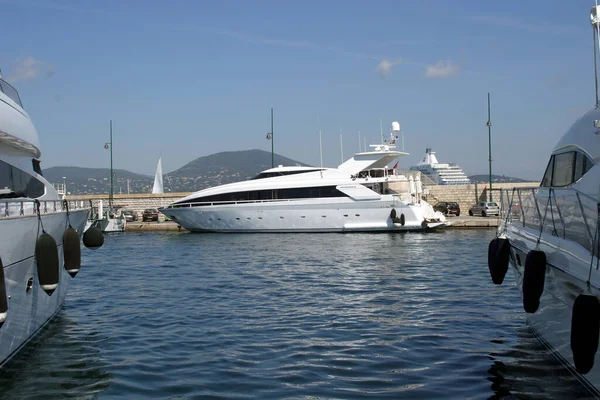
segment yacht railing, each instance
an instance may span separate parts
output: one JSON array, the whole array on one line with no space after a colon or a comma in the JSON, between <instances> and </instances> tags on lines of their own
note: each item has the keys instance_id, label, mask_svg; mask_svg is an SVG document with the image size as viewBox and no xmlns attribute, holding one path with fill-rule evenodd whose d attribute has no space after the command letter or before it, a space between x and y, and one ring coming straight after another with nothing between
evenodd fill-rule
<instances>
[{"instance_id":1,"label":"yacht railing","mask_svg":"<svg viewBox=\"0 0 600 400\"><path fill-rule=\"evenodd\" d=\"M500 189L500 218L507 223L519 223L526 227L564 239L576 242L592 252L599 239L595 236L599 218L600 204L598 200L573 188L525 187L521 188Z\"/></svg>"},{"instance_id":2,"label":"yacht railing","mask_svg":"<svg viewBox=\"0 0 600 400\"><path fill-rule=\"evenodd\" d=\"M37 215L38 205L39 202L39 213L42 215L51 213L66 212L68 204L68 211L86 209L91 209L91 205L90 202L81 200L73 200L69 201L63 200L38 201L26 199L22 200L18 199L2 199L0 202L0 219L13 217Z\"/></svg>"},{"instance_id":3,"label":"yacht railing","mask_svg":"<svg viewBox=\"0 0 600 400\"><path fill-rule=\"evenodd\" d=\"M0 91L1 91L18 104L22 107L23 107L17 90L7 82L0 78Z\"/></svg>"}]
</instances>

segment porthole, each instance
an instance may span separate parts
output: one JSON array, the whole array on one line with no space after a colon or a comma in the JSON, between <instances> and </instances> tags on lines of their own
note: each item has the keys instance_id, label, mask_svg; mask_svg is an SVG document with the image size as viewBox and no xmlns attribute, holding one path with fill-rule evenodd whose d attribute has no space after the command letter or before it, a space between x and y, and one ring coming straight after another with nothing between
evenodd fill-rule
<instances>
[{"instance_id":1,"label":"porthole","mask_svg":"<svg viewBox=\"0 0 600 400\"><path fill-rule=\"evenodd\" d=\"M323 215L320 217L325 218L326 218L326 215Z\"/></svg>"},{"instance_id":2,"label":"porthole","mask_svg":"<svg viewBox=\"0 0 600 400\"><path fill-rule=\"evenodd\" d=\"M239 221L241 219L239 217L235 217L237 218L235 219Z\"/></svg>"},{"instance_id":3,"label":"porthole","mask_svg":"<svg viewBox=\"0 0 600 400\"><path fill-rule=\"evenodd\" d=\"M361 215L359 214L355 214L356 217L359 217Z\"/></svg>"},{"instance_id":4,"label":"porthole","mask_svg":"<svg viewBox=\"0 0 600 400\"><path fill-rule=\"evenodd\" d=\"M281 219L284 219L284 217L282 216L278 217Z\"/></svg>"},{"instance_id":5,"label":"porthole","mask_svg":"<svg viewBox=\"0 0 600 400\"><path fill-rule=\"evenodd\" d=\"M262 220L264 218L262 217L258 217L259 220Z\"/></svg>"},{"instance_id":6,"label":"porthole","mask_svg":"<svg viewBox=\"0 0 600 400\"><path fill-rule=\"evenodd\" d=\"M248 220L251 220L251 218L249 217L245 218Z\"/></svg>"},{"instance_id":7,"label":"porthole","mask_svg":"<svg viewBox=\"0 0 600 400\"><path fill-rule=\"evenodd\" d=\"M307 218L305 216L301 216L301 218Z\"/></svg>"},{"instance_id":8,"label":"porthole","mask_svg":"<svg viewBox=\"0 0 600 400\"><path fill-rule=\"evenodd\" d=\"M348 214L344 214L344 217L348 217L349 215Z\"/></svg>"}]
</instances>

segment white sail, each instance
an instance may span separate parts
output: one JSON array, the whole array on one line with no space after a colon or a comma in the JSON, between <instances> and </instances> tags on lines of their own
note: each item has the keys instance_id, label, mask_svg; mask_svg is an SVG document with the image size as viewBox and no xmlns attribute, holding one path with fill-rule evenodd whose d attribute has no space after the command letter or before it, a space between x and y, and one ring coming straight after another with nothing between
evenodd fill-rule
<instances>
[{"instance_id":1,"label":"white sail","mask_svg":"<svg viewBox=\"0 0 600 400\"><path fill-rule=\"evenodd\" d=\"M155 175L154 183L152 191L152 194L160 194L164 193L163 184L163 176L161 158L159 158L157 167Z\"/></svg>"}]
</instances>

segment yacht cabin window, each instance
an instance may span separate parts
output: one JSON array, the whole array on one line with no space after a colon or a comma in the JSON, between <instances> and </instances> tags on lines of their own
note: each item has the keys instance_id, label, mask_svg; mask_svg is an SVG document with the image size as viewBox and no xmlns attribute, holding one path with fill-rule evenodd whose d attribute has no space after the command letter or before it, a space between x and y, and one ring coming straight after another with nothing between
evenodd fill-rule
<instances>
[{"instance_id":1,"label":"yacht cabin window","mask_svg":"<svg viewBox=\"0 0 600 400\"><path fill-rule=\"evenodd\" d=\"M593 166L593 162L583 153L574 151L552 155L540 185L540 186L545 187L551 186L556 187L562 187L567 186L576 182Z\"/></svg>"},{"instance_id":2,"label":"yacht cabin window","mask_svg":"<svg viewBox=\"0 0 600 400\"><path fill-rule=\"evenodd\" d=\"M340 191L334 186L324 186L322 187L305 187L278 189L272 189L226 193L201 197L196 198L177 203L178 204L201 203L228 203L240 201L280 200L295 199L317 198L346 197L346 194Z\"/></svg>"},{"instance_id":3,"label":"yacht cabin window","mask_svg":"<svg viewBox=\"0 0 600 400\"><path fill-rule=\"evenodd\" d=\"M41 197L45 192L45 185L31 175L3 161L0 161L0 198L16 198L20 197L33 198Z\"/></svg>"}]
</instances>

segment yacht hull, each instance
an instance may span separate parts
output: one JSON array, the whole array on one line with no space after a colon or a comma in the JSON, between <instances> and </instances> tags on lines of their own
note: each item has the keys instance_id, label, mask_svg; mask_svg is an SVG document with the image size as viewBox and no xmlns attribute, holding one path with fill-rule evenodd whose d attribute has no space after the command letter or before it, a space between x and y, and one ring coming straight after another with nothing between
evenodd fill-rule
<instances>
[{"instance_id":1,"label":"yacht hull","mask_svg":"<svg viewBox=\"0 0 600 400\"><path fill-rule=\"evenodd\" d=\"M64 232L68 226L66 212L61 212L42 214L40 225L37 215L18 216L0 219L0 236L12 239L0 241L0 256L3 262L7 297L8 295L8 308L6 322L0 327L0 367L4 365L48 323L60 310L65 298L71 277L63 267L63 253L62 240ZM56 240L59 259L59 283L55 291L50 296L42 289L38 281L37 266L35 259L35 250L37 237L41 232L42 224L44 230ZM71 226L77 230L81 239L86 221L89 213L89 209L70 210L69 218Z\"/></svg>"},{"instance_id":2,"label":"yacht hull","mask_svg":"<svg viewBox=\"0 0 600 400\"><path fill-rule=\"evenodd\" d=\"M592 393L600 398L600 352L596 353L593 369L584 376L576 371L571 348L571 322L573 311L573 304L578 295L586 291L588 278L590 274L590 252L578 244L552 235L542 234L540 238L539 230L529 228L514 224L508 227L506 234L511 243L510 264L514 271L515 279L518 288L522 291L525 262L528 252L535 249L543 251L547 258L546 270L543 293L540 299L540 306L536 312L527 314L527 322L535 331L539 339L552 351L553 355L579 379ZM593 295L600 296L600 292L597 285L599 278L594 262L591 274L591 280L592 284L590 290ZM538 237L541 240L537 248Z\"/></svg>"},{"instance_id":3,"label":"yacht hull","mask_svg":"<svg viewBox=\"0 0 600 400\"><path fill-rule=\"evenodd\" d=\"M319 232L390 231L413 231L444 226L444 221L436 221L432 218L429 222L425 222L424 209L423 204L409 204L392 199L371 201L333 200L326 202L321 199L317 201L297 200L231 204L227 205L210 205L191 207L181 207L160 209L163 213L188 230L194 232ZM396 209L396 220L391 219L392 209ZM404 213L404 224L400 223L400 217Z\"/></svg>"}]
</instances>

